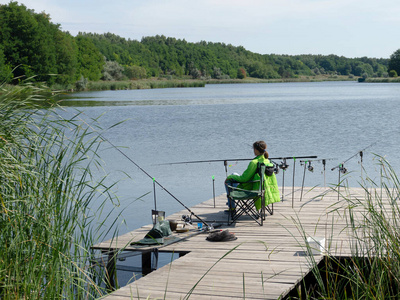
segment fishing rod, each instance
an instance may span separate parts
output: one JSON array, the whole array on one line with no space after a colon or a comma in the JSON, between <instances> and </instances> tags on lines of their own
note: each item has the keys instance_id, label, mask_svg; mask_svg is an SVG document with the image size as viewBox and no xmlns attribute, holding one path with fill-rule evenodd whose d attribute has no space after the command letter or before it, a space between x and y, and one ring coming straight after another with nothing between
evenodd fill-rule
<instances>
[{"instance_id":1,"label":"fishing rod","mask_svg":"<svg viewBox=\"0 0 400 300\"><path fill-rule=\"evenodd\" d=\"M170 192L160 183L158 181L142 168L134 161L122 151L109 140L102 135L101 133L97 132L98 136L103 140L107 142L121 154L133 164L141 171L146 175L153 180L153 186L156 184L160 187L166 192L174 199L186 209L190 213L190 218L192 217L191 216L195 216L198 220L204 224L208 230L212 230L214 228L211 226L197 215L188 207ZM88 126L95 131L87 122L82 119L81 120ZM154 197L154 201L156 201L155 196Z\"/></svg>"},{"instance_id":2,"label":"fishing rod","mask_svg":"<svg viewBox=\"0 0 400 300\"><path fill-rule=\"evenodd\" d=\"M344 166L344 164L350 160L358 155L360 155L361 163L361 173L363 168L362 166L363 158L363 152L367 149L379 142L377 141L375 141L375 142L371 144L363 149L357 152L346 160L344 161L340 164L339 165L332 168L331 167L331 171L332 171L338 168L338 201L340 196L339 190L340 186L341 174L345 174L347 173L347 169Z\"/></svg>"},{"instance_id":3,"label":"fishing rod","mask_svg":"<svg viewBox=\"0 0 400 300\"><path fill-rule=\"evenodd\" d=\"M194 216L208 228L206 229L212 229L212 228L207 222L202 219L197 215L188 207L169 191L159 182L129 157L112 143L107 139L105 138L100 134L98 136L106 141L119 152L132 163L141 171L146 175L153 180L153 184L157 184L160 187L187 210L192 215L190 216Z\"/></svg>"},{"instance_id":4,"label":"fishing rod","mask_svg":"<svg viewBox=\"0 0 400 300\"><path fill-rule=\"evenodd\" d=\"M201 163L205 163L210 162L208 163L219 162L238 161L249 161L255 159L253 158L241 158L237 159L225 159L205 160L191 161L181 162L177 162L169 163L157 164L160 165L165 165L184 164ZM292 156L288 157L283 157L267 158L270 160L275 160L294 159L298 159L313 158L317 158L317 156Z\"/></svg>"},{"instance_id":5,"label":"fishing rod","mask_svg":"<svg viewBox=\"0 0 400 300\"><path fill-rule=\"evenodd\" d=\"M331 171L335 170L336 168L340 168L339 169L344 167L344 164L350 160L355 157L359 154L360 154L361 160L362 162L363 153L365 150L369 148L378 143L378 141L377 141L373 143L361 150L357 152L346 160L344 161L340 164L339 165L332 168Z\"/></svg>"},{"instance_id":6,"label":"fishing rod","mask_svg":"<svg viewBox=\"0 0 400 300\"><path fill-rule=\"evenodd\" d=\"M154 183L155 183L171 196L174 199L180 204L189 212L191 216L194 216L207 227L207 229L211 230L213 228L209 224L197 215L188 207L175 196L169 191L159 182L142 168L129 157L127 155L114 145L108 140L107 141L124 156L130 161L140 170L150 178L152 179ZM100 137L102 137L101 134Z\"/></svg>"},{"instance_id":7,"label":"fishing rod","mask_svg":"<svg viewBox=\"0 0 400 300\"><path fill-rule=\"evenodd\" d=\"M326 187L326 165L326 161L329 160L336 160L333 158L324 158L326 159L310 160L300 160L300 165L303 165L304 163L304 168L303 175L301 191L300 202L302 201L302 197L303 193L305 179L306 169L308 169L308 171L312 172L314 171L314 167L312 165L313 162L322 162L323 166L324 180L324 187Z\"/></svg>"},{"instance_id":8,"label":"fishing rod","mask_svg":"<svg viewBox=\"0 0 400 300\"><path fill-rule=\"evenodd\" d=\"M202 163L206 163L223 162L225 170L226 176L228 176L228 161L249 161L255 159L253 158L241 158L237 159L225 159L205 160L192 161L182 162L178 162L159 164L160 165L166 165L185 164ZM267 158L271 161L276 160L283 160L284 162L280 165L279 165L281 169L285 170L289 165L286 164L286 160L293 159L317 158L317 156L299 156L297 157L291 156L289 157L281 157ZM284 174L283 176L283 187L284 185ZM282 201L283 199L283 192L282 194Z\"/></svg>"},{"instance_id":9,"label":"fishing rod","mask_svg":"<svg viewBox=\"0 0 400 300\"><path fill-rule=\"evenodd\" d=\"M289 159L293 159L293 175L292 194L292 206L293 208L294 198L293 200L294 194L294 187L295 169L295 165L296 159L315 158L317 158L317 156L299 156L295 157L284 157L272 158L270 159L271 161L279 159L284 160L280 163L282 164L276 164L278 168L277 170L278 172L280 168L281 169L283 170L282 181L282 191L281 200L283 203L284 199L285 180L285 176L286 170L289 166L289 164L287 164L287 160Z\"/></svg>"}]
</instances>

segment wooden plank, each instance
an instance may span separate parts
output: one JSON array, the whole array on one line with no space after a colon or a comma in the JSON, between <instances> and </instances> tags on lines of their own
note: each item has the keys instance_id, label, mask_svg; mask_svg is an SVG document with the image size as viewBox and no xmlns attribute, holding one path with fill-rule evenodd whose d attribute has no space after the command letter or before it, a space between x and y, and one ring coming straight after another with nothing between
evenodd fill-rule
<instances>
[{"instance_id":1,"label":"wooden plank","mask_svg":"<svg viewBox=\"0 0 400 300\"><path fill-rule=\"evenodd\" d=\"M286 200L275 204L273 216L268 214L263 227L244 216L231 226L226 226L227 216L223 211L226 207L226 195L219 195L215 200L211 199L203 202L191 208L198 216L207 222L216 222L224 225L220 229L228 229L239 238L234 241L220 243L206 241L206 234L198 234L180 242L159 248L159 252L189 253L184 256L103 298L108 300L121 299L137 299L141 298L160 299L182 299L194 288L191 298L196 299L269 299L277 299L292 289L310 269L313 265L323 259L323 255L307 256L305 238L309 236L325 237L327 250L332 255L351 255L352 232L348 230L347 205L345 201L338 201L338 193L324 188L305 188L300 203L301 189L296 188L293 208L290 193L284 195ZM139 240L151 229L151 224L120 236L111 241L105 241L92 247L106 252L112 249L127 251L145 251L145 249L135 249L129 243ZM366 191L360 188L341 189L341 193L351 200L363 199L366 195ZM179 218L188 211L183 210L166 217L171 220ZM362 207L355 209L358 213L355 217L363 221L364 213ZM385 202L384 208L389 207ZM188 235L196 231L192 230Z\"/></svg>"}]
</instances>

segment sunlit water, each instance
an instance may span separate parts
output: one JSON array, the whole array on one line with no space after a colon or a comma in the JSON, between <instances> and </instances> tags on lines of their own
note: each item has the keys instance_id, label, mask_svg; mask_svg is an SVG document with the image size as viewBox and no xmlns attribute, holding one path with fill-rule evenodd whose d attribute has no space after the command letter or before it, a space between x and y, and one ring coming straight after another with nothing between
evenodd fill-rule
<instances>
[{"instance_id":1,"label":"sunlit water","mask_svg":"<svg viewBox=\"0 0 400 300\"><path fill-rule=\"evenodd\" d=\"M91 118L99 117L98 122L104 130L123 121L118 126L100 132L113 146L105 141L99 154L105 163L105 169L97 171L99 175L109 174L109 182L118 181L113 191L118 197L120 205L116 207L109 203L99 216L100 223L108 212L114 209L109 221L120 215L117 225L119 235L151 223L151 211L154 207L153 177L188 208L213 197L213 175L215 179L215 191L217 195L224 193L225 168L223 162L190 164L167 164L178 162L205 160L219 160L254 157L251 145L255 140L266 140L270 157L319 156L312 163L315 172L305 171L298 158L293 169L293 160L288 160L289 167L285 173L285 194L290 198L294 170L295 186L301 186L304 178L305 186L337 184L339 172L337 166L343 162L350 173L348 180L350 185L357 187L361 170L361 161L359 152L363 150L363 165L371 178L377 178L380 171L373 153L385 156L397 171L400 166L400 160L397 152L400 147L398 118L400 114L400 84L371 84L352 82L325 82L321 83L291 83L208 85L204 88L195 88L111 91L76 93L68 100L65 115L75 114L77 109L84 113L80 116L92 125ZM158 186L156 190L156 206L168 215L185 208ZM230 161L228 171L241 173L249 163ZM124 285L132 277L132 273L119 271L120 284ZM127 258L125 265L140 265L140 257ZM169 262L172 258L166 254L160 258L159 266ZM283 183L283 171L277 175L279 186ZM323 169L322 159L326 159L326 170ZM110 238L115 231L111 230L105 238ZM118 152L114 146L118 147L127 157ZM112 226L107 220L105 226Z\"/></svg>"},{"instance_id":2,"label":"sunlit water","mask_svg":"<svg viewBox=\"0 0 400 300\"><path fill-rule=\"evenodd\" d=\"M400 113L400 84L371 84L352 82L321 82L317 83L287 83L208 85L204 88L191 88L89 92L73 94L69 104L77 107L67 107L68 114L76 109L83 111L82 117L88 120L103 114L98 123L105 129L124 120L120 125L101 133L151 176L146 175L133 163L108 144L99 153L105 164L105 172L110 175L110 179L119 181L114 190L120 200L120 207L116 208L113 216L120 213L126 224L119 224L119 234L124 233L151 222L151 210L154 206L153 177L188 207L213 197L212 176L215 176L216 195L224 192L223 182L225 177L224 163L172 164L168 163L203 160L253 158L251 144L257 140L266 140L270 157L283 157L316 156L320 159L328 159L325 173L321 161L313 161L314 172L305 172L305 186L323 185L336 184L338 180L338 169L330 170L350 158L344 165L356 179L360 174L360 156L356 154L364 148L363 165L372 178L379 173L372 153L384 155L397 170L400 166L400 161L397 152L400 147L398 117ZM157 209L166 211L167 216L184 208L158 186L156 190ZM291 191L293 172L293 160L288 160L290 167L286 172L285 185L287 193ZM295 186L301 186L304 169L298 158L296 162ZM228 173L244 171L248 163L231 161ZM282 185L282 171L278 175L278 183ZM348 180L351 185L357 185L357 180Z\"/></svg>"}]
</instances>

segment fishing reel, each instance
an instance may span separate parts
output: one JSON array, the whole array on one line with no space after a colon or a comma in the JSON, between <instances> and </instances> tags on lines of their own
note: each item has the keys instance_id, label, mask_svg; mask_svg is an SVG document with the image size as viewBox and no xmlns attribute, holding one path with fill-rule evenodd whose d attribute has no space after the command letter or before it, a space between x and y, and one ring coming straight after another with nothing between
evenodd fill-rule
<instances>
[{"instance_id":1,"label":"fishing reel","mask_svg":"<svg viewBox=\"0 0 400 300\"><path fill-rule=\"evenodd\" d=\"M302 166L304 165L308 170L308 171L312 172L314 171L314 167L311 165L311 161L300 161L300 165ZM307 165L308 162L308 167Z\"/></svg>"},{"instance_id":2,"label":"fishing reel","mask_svg":"<svg viewBox=\"0 0 400 300\"><path fill-rule=\"evenodd\" d=\"M283 161L279 166L279 168L283 170L284 171L290 166L285 162L287 161Z\"/></svg>"},{"instance_id":3,"label":"fishing reel","mask_svg":"<svg viewBox=\"0 0 400 300\"><path fill-rule=\"evenodd\" d=\"M279 165L275 162L271 160L270 162L274 165L274 168L273 173L278 174L279 172Z\"/></svg>"},{"instance_id":4,"label":"fishing reel","mask_svg":"<svg viewBox=\"0 0 400 300\"><path fill-rule=\"evenodd\" d=\"M183 221L187 224L192 224L192 221L191 216L187 215L182 215L182 221Z\"/></svg>"},{"instance_id":5,"label":"fishing reel","mask_svg":"<svg viewBox=\"0 0 400 300\"><path fill-rule=\"evenodd\" d=\"M345 174L347 173L347 169L345 168L343 164L339 167L339 169L340 173Z\"/></svg>"},{"instance_id":6,"label":"fishing reel","mask_svg":"<svg viewBox=\"0 0 400 300\"><path fill-rule=\"evenodd\" d=\"M279 173L279 165L275 163L273 163L274 165L274 173L277 174Z\"/></svg>"},{"instance_id":7,"label":"fishing reel","mask_svg":"<svg viewBox=\"0 0 400 300\"><path fill-rule=\"evenodd\" d=\"M314 167L311 165L311 161L309 161L308 168L307 166L308 171L313 172L314 171Z\"/></svg>"}]
</instances>

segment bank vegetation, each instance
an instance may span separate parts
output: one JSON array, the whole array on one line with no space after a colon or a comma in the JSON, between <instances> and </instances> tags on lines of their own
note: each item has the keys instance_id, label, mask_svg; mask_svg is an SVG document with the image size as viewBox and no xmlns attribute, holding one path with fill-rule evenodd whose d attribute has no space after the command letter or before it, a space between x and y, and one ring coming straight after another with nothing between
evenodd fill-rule
<instances>
[{"instance_id":1,"label":"bank vegetation","mask_svg":"<svg viewBox=\"0 0 400 300\"><path fill-rule=\"evenodd\" d=\"M399 72L397 62L400 56L395 52L390 59L361 57L357 59L334 55L294 55L260 54L249 51L242 46L234 46L230 44L201 41L196 43L191 43L183 39L161 36L143 37L140 41L123 38L112 33L99 34L82 32L75 36L62 30L61 25L52 23L50 14L44 12L38 13L22 4L12 1L8 4L0 5L0 74L0 81L16 85L24 78L35 76L35 81L44 82L53 89L66 90L85 90L152 88L174 86L180 87L189 86L196 86L200 83L189 83L193 80L210 83L240 81L245 79L271 81L311 81L317 78L326 78L330 80L334 78L379 78L396 77Z\"/></svg>"}]
</instances>

